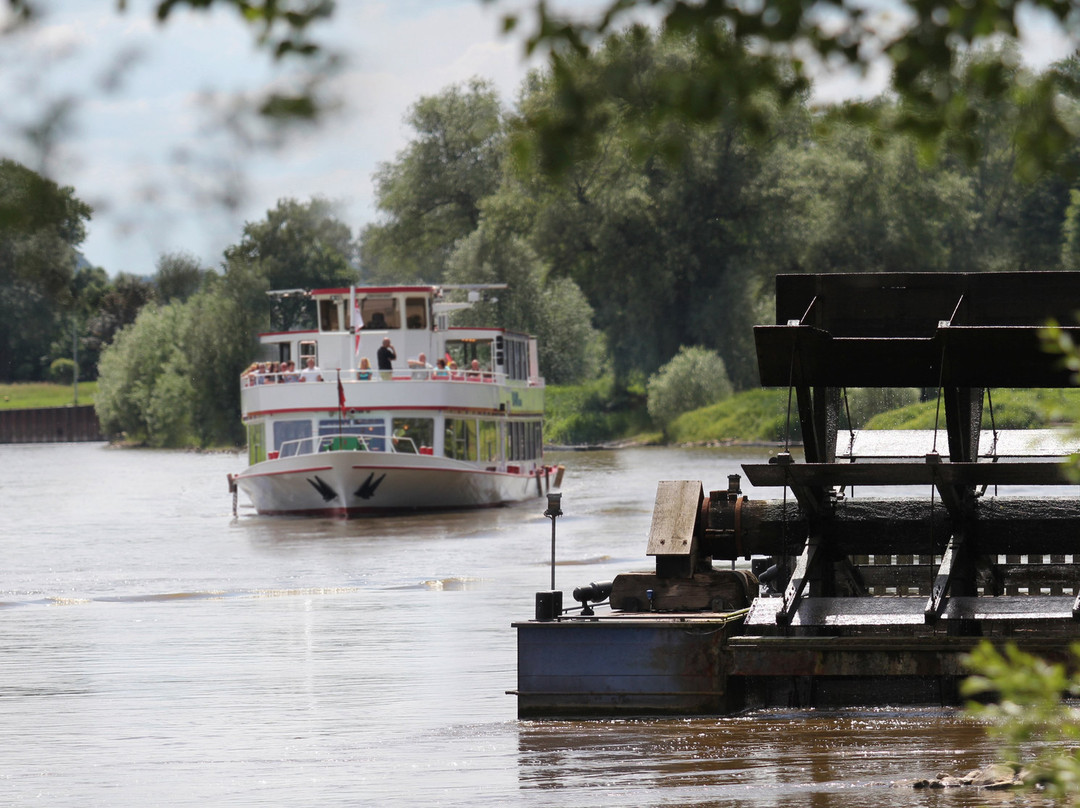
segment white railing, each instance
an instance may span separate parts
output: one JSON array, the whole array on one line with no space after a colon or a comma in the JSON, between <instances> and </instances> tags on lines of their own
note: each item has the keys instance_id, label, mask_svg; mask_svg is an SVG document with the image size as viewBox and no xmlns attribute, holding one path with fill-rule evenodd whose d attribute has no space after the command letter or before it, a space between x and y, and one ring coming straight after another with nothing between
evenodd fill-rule
<instances>
[{"instance_id":1,"label":"white railing","mask_svg":"<svg viewBox=\"0 0 1080 808\"><path fill-rule=\"evenodd\" d=\"M514 384L515 382L523 386L533 382L510 379L505 374L488 371L424 369L395 369L390 371L342 369L340 373L341 382L397 382L420 381ZM305 383L324 384L335 384L338 378L338 370L318 371L323 378L322 382L303 382L300 373L268 373L256 372L246 373L241 376L241 387L247 387L271 384Z\"/></svg>"}]
</instances>

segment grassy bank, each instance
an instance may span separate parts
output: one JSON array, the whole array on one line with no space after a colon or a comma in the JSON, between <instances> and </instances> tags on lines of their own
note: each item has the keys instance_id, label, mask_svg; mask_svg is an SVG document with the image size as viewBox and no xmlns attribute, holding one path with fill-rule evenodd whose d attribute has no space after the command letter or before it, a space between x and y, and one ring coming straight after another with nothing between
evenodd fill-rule
<instances>
[{"instance_id":1,"label":"grassy bank","mask_svg":"<svg viewBox=\"0 0 1080 808\"><path fill-rule=\"evenodd\" d=\"M0 384L0 409L24 409L69 406L74 404L74 391L72 386L40 382ZM78 388L78 405L93 404L98 382L80 382Z\"/></svg>"},{"instance_id":2,"label":"grassy bank","mask_svg":"<svg viewBox=\"0 0 1080 808\"><path fill-rule=\"evenodd\" d=\"M631 440L654 443L768 443L801 440L796 402L786 389L759 389L738 393L721 402L680 415L663 433L649 420L644 391L635 389L619 396L608 379L579 386L547 388L546 435L549 443L563 445L600 444ZM996 389L984 396L983 429L1019 429L1080 424L1080 390ZM944 414L936 398L876 413L866 405L867 397L850 391L851 405L841 410L840 429L849 429L847 414L851 413L854 428L881 429L927 429L944 428ZM880 407L887 397L868 397ZM917 391L911 391L909 400L917 397Z\"/></svg>"},{"instance_id":3,"label":"grassy bank","mask_svg":"<svg viewBox=\"0 0 1080 808\"><path fill-rule=\"evenodd\" d=\"M621 393L616 391L612 379L605 378L574 386L548 386L545 391L545 440L548 444L572 446L615 442L631 438L648 439L659 439L659 433L651 434L653 428L646 409L644 390L639 387Z\"/></svg>"},{"instance_id":4,"label":"grassy bank","mask_svg":"<svg viewBox=\"0 0 1080 808\"><path fill-rule=\"evenodd\" d=\"M674 443L781 441L785 439L788 408L788 391L784 389L765 389L739 393L720 403L684 414L674 421L668 430L667 440ZM1012 390L991 390L984 400L982 428L1021 429L1080 424L1080 390L1036 389ZM852 425L855 429L922 429L945 428L944 413L934 399L878 413ZM800 440L796 401L791 397L791 440ZM842 408L839 428L848 429L849 425Z\"/></svg>"}]
</instances>

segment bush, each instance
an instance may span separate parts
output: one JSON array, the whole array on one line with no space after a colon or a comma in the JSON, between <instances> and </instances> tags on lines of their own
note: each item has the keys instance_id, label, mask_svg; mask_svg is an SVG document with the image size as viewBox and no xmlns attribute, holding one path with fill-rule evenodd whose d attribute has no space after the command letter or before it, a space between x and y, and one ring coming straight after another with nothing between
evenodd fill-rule
<instances>
[{"instance_id":1,"label":"bush","mask_svg":"<svg viewBox=\"0 0 1080 808\"><path fill-rule=\"evenodd\" d=\"M73 360L66 358L58 358L51 363L49 369L49 378L56 383L68 385L73 384L75 377L75 364Z\"/></svg>"},{"instance_id":2,"label":"bush","mask_svg":"<svg viewBox=\"0 0 1080 808\"><path fill-rule=\"evenodd\" d=\"M683 346L675 357L650 378L647 385L647 409L655 423L665 430L678 415L718 402L729 397L733 391L723 360L716 352L699 347L687 347Z\"/></svg>"},{"instance_id":3,"label":"bush","mask_svg":"<svg viewBox=\"0 0 1080 808\"><path fill-rule=\"evenodd\" d=\"M650 427L644 404L644 392L638 385L623 391L617 390L612 378L608 376L578 385L547 386L545 401L545 442L556 445L573 445L605 443L640 434Z\"/></svg>"}]
</instances>

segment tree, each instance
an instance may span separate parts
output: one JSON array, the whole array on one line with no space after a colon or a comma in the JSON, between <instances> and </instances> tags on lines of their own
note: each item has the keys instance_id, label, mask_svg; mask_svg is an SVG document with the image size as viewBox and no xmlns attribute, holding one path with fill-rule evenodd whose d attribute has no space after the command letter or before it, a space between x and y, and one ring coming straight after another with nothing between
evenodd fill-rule
<instances>
[{"instance_id":1,"label":"tree","mask_svg":"<svg viewBox=\"0 0 1080 808\"><path fill-rule=\"evenodd\" d=\"M143 308L134 322L118 332L113 341L102 353L99 365L99 381L95 407L103 431L110 435L122 435L128 440L148 443L153 446L180 446L189 438L192 424L190 410L191 391L184 354L176 336L181 330L182 310L177 306L160 307L152 304Z\"/></svg>"},{"instance_id":2,"label":"tree","mask_svg":"<svg viewBox=\"0 0 1080 808\"><path fill-rule=\"evenodd\" d=\"M183 302L197 292L210 270L203 267L194 255L184 252L162 254L158 260L154 283L158 299L163 303L175 301Z\"/></svg>"},{"instance_id":3,"label":"tree","mask_svg":"<svg viewBox=\"0 0 1080 808\"><path fill-rule=\"evenodd\" d=\"M87 347L98 354L111 343L119 330L134 322L141 311L148 304L157 300L154 286L143 278L127 273L119 273L103 294L97 310L91 317L87 326L88 335L86 339Z\"/></svg>"},{"instance_id":4,"label":"tree","mask_svg":"<svg viewBox=\"0 0 1080 808\"><path fill-rule=\"evenodd\" d=\"M634 377L651 374L684 344L701 344L722 351L741 388L756 383L756 373L746 341L759 307L757 301L765 276L778 269L766 247L774 225L785 213L786 201L776 189L780 166L774 159L775 144L756 143L739 123L692 126L668 120L651 132L642 130L639 116L665 93L670 76L694 73L700 67L692 43L657 39L637 29L627 35L609 37L596 59L622 79L617 92L584 113L606 121L594 148L582 148L559 176L544 175L537 166L519 163L519 186L530 199L519 218L530 223L530 244L555 275L573 277L594 308L596 324L605 335L617 381L623 387ZM539 73L532 78L522 98L522 122L558 113L558 83ZM799 117L774 110L776 129L791 137L807 128ZM566 59L565 68L583 71L582 82L590 81L591 62Z\"/></svg>"},{"instance_id":5,"label":"tree","mask_svg":"<svg viewBox=\"0 0 1080 808\"><path fill-rule=\"evenodd\" d=\"M809 88L814 72L824 68L862 71L881 61L891 68L889 92L902 103L898 115L884 115L876 104L848 104L839 110L847 121L871 122L890 131L915 136L928 148L943 148L972 160L985 148L978 129L989 119L982 98L1013 95L1027 112L1017 123L1017 153L1029 177L1053 167L1073 145L1071 111L1056 102L1059 87L1076 87L1076 77L1061 71L1047 71L1026 84L1010 86L1006 76L1012 65L1004 56L965 74L958 69L969 52L991 41L1017 41L1021 0L972 0L966 3L937 4L906 0L883 6L854 0L836 0L827 6L771 0L750 4L727 0L609 0L593 13L563 19L544 2L534 6L535 30L526 40L526 51L549 48L557 106L527 120L536 137L528 141L548 171L568 168L576 151L594 148L606 122L588 112L600 107L627 82L616 63L603 61L593 44L621 30L644 11L657 19L662 37L691 37L700 56L699 68L691 73L670 73L663 79L667 89L652 107L635 111L643 132L671 121L694 122L739 121L759 134L768 130L768 102L791 103ZM1064 31L1075 31L1078 23L1070 0L1044 0L1037 6ZM520 24L520 15L511 13L504 20L508 30ZM583 59L592 66L587 72L575 66Z\"/></svg>"},{"instance_id":6,"label":"tree","mask_svg":"<svg viewBox=\"0 0 1080 808\"><path fill-rule=\"evenodd\" d=\"M477 231L459 243L450 260L446 279L452 283L485 284L507 283L507 288L497 292L497 302L479 303L460 317L473 325L499 326L536 336L538 340L540 368L548 383L565 384L583 381L594 376L599 362L601 338L591 324L592 310L581 291L569 278L552 278L523 237L501 227L497 217L486 217Z\"/></svg>"},{"instance_id":7,"label":"tree","mask_svg":"<svg viewBox=\"0 0 1080 808\"><path fill-rule=\"evenodd\" d=\"M256 268L272 290L325 288L354 284L357 279L356 261L358 248L349 227L340 221L331 202L323 198L316 197L303 204L292 199L281 199L263 221L245 223L241 241L225 250L226 267ZM287 328L301 324L305 315L305 307L285 305L282 311L281 327ZM265 314L269 309L269 302L264 300L257 309Z\"/></svg>"},{"instance_id":8,"label":"tree","mask_svg":"<svg viewBox=\"0 0 1080 808\"><path fill-rule=\"evenodd\" d=\"M91 208L76 198L73 188L61 187L14 161L0 158L0 379L7 381L43 379L50 360L49 349L60 323L60 312L71 305L70 288L76 264L76 248L85 237L85 222L91 217Z\"/></svg>"},{"instance_id":9,"label":"tree","mask_svg":"<svg viewBox=\"0 0 1080 808\"><path fill-rule=\"evenodd\" d=\"M435 284L442 280L454 245L479 227L482 200L498 188L504 138L502 109L493 85L475 78L467 87L453 86L434 96L422 98L411 108L407 121L417 135L392 163L381 164L374 178L379 209L387 216L385 223L369 225L362 233L362 263L367 281L421 281Z\"/></svg>"},{"instance_id":10,"label":"tree","mask_svg":"<svg viewBox=\"0 0 1080 808\"><path fill-rule=\"evenodd\" d=\"M240 418L239 375L255 353L257 332L266 326L265 316L266 280L257 270L236 261L228 266L224 279L211 274L207 287L184 302L176 301L163 307L153 304L144 307L133 324L123 328L102 354L96 408L104 430L111 434L123 434L130 440L163 447L236 445L245 439Z\"/></svg>"}]
</instances>

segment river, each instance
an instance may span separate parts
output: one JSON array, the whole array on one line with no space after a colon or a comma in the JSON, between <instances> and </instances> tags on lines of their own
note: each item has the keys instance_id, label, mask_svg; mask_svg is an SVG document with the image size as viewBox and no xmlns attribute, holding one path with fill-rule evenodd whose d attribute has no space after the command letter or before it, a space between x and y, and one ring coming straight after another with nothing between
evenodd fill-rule
<instances>
[{"instance_id":1,"label":"river","mask_svg":"<svg viewBox=\"0 0 1080 808\"><path fill-rule=\"evenodd\" d=\"M16 806L488 806L976 806L1020 799L959 789L924 791L889 786L894 780L966 771L994 760L983 731L947 709L768 712L726 718L526 722L516 720L516 637L510 622L532 617L535 593L550 585L550 524L541 501L473 513L344 521L259 518L243 501L235 519L225 477L244 465L239 455L113 449L100 444L0 446L2 512L0 598L0 804ZM707 489L724 488L743 461L763 458L719 449L643 448L554 455L567 466L557 548L557 587L566 590L631 569L648 569L644 551L657 479L700 479Z\"/></svg>"}]
</instances>

